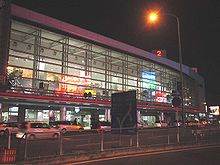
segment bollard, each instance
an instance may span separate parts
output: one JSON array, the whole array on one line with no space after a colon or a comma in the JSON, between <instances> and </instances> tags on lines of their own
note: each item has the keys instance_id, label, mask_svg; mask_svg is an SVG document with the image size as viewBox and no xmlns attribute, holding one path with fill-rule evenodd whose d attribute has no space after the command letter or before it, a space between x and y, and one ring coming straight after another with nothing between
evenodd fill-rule
<instances>
[{"instance_id":1,"label":"bollard","mask_svg":"<svg viewBox=\"0 0 220 165\"><path fill-rule=\"evenodd\" d=\"M64 133L60 132L60 155L63 155L63 134Z\"/></svg>"},{"instance_id":2,"label":"bollard","mask_svg":"<svg viewBox=\"0 0 220 165\"><path fill-rule=\"evenodd\" d=\"M25 147L24 156L24 160L28 159L27 158L27 153L28 145L27 147L28 141L28 134L26 134L28 133L24 134L25 138Z\"/></svg>"},{"instance_id":3,"label":"bollard","mask_svg":"<svg viewBox=\"0 0 220 165\"><path fill-rule=\"evenodd\" d=\"M105 151L104 150L104 130L101 130L101 152Z\"/></svg>"},{"instance_id":4,"label":"bollard","mask_svg":"<svg viewBox=\"0 0 220 165\"><path fill-rule=\"evenodd\" d=\"M122 128L120 126L120 131L119 142L119 146L123 145L122 144Z\"/></svg>"},{"instance_id":5,"label":"bollard","mask_svg":"<svg viewBox=\"0 0 220 165\"><path fill-rule=\"evenodd\" d=\"M10 129L7 130L8 134L8 147L6 148L10 149L11 147L11 133Z\"/></svg>"},{"instance_id":6,"label":"bollard","mask_svg":"<svg viewBox=\"0 0 220 165\"><path fill-rule=\"evenodd\" d=\"M137 140L136 143L136 147L139 148L139 138L138 129L136 135Z\"/></svg>"},{"instance_id":7,"label":"bollard","mask_svg":"<svg viewBox=\"0 0 220 165\"><path fill-rule=\"evenodd\" d=\"M133 144L133 138L131 134L130 139L130 148Z\"/></svg>"},{"instance_id":8,"label":"bollard","mask_svg":"<svg viewBox=\"0 0 220 165\"><path fill-rule=\"evenodd\" d=\"M179 126L177 126L177 143L181 142L180 141L180 133Z\"/></svg>"},{"instance_id":9,"label":"bollard","mask_svg":"<svg viewBox=\"0 0 220 165\"><path fill-rule=\"evenodd\" d=\"M168 137L167 141L168 139L168 146L170 143L170 139L169 132L169 128L166 130L168 130L167 135L168 135L167 139Z\"/></svg>"},{"instance_id":10,"label":"bollard","mask_svg":"<svg viewBox=\"0 0 220 165\"><path fill-rule=\"evenodd\" d=\"M198 142L198 135L196 130L195 134L195 138L197 144Z\"/></svg>"}]
</instances>

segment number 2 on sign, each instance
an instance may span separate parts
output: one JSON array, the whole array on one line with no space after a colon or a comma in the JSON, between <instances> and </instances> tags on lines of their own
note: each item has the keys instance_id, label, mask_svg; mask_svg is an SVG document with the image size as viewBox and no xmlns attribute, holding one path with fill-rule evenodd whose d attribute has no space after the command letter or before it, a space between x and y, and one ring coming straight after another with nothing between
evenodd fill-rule
<instances>
[{"instance_id":1,"label":"number 2 on sign","mask_svg":"<svg viewBox=\"0 0 220 165\"><path fill-rule=\"evenodd\" d=\"M157 56L161 57L162 56L162 52L159 50L157 50L156 53Z\"/></svg>"}]
</instances>

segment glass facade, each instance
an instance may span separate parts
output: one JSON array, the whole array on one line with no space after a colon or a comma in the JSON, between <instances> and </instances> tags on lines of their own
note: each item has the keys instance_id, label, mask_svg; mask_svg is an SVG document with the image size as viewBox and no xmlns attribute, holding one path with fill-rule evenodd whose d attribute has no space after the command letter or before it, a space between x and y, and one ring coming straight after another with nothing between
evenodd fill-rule
<instances>
[{"instance_id":1,"label":"glass facade","mask_svg":"<svg viewBox=\"0 0 220 165\"><path fill-rule=\"evenodd\" d=\"M177 89L177 83L179 80L179 72L167 67L145 59L138 58L128 54L106 48L102 46L57 33L41 28L20 22L16 20L12 20L10 40L10 45L8 65L7 69L10 81L13 85L12 90L19 93L69 97L85 97L85 92L94 99L110 99L112 93L131 90L137 90L137 98L139 102L148 102L152 104L171 104L172 95L172 91ZM199 100L198 97L200 91L195 81L189 77L184 75L184 103L186 107L200 108L201 102L204 100Z\"/></svg>"}]
</instances>

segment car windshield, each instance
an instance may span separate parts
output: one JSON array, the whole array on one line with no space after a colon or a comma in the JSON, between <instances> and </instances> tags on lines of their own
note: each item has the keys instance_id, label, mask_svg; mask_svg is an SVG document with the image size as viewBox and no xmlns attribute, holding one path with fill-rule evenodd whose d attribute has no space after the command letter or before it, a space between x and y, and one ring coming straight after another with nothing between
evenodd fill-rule
<instances>
[{"instance_id":1,"label":"car windshield","mask_svg":"<svg viewBox=\"0 0 220 165\"><path fill-rule=\"evenodd\" d=\"M50 125L79 125L73 121L56 121L54 122L50 122Z\"/></svg>"},{"instance_id":2,"label":"car windshield","mask_svg":"<svg viewBox=\"0 0 220 165\"><path fill-rule=\"evenodd\" d=\"M50 128L48 124L44 123L32 123L30 127L33 128Z\"/></svg>"},{"instance_id":3,"label":"car windshield","mask_svg":"<svg viewBox=\"0 0 220 165\"><path fill-rule=\"evenodd\" d=\"M59 124L66 125L70 125L70 122L68 121L56 121L51 123L55 124Z\"/></svg>"},{"instance_id":4,"label":"car windshield","mask_svg":"<svg viewBox=\"0 0 220 165\"><path fill-rule=\"evenodd\" d=\"M109 122L104 121L99 123L103 126L111 126L111 123Z\"/></svg>"},{"instance_id":5,"label":"car windshield","mask_svg":"<svg viewBox=\"0 0 220 165\"><path fill-rule=\"evenodd\" d=\"M18 127L18 123L14 122L10 122L12 123L5 123L6 125L6 127Z\"/></svg>"}]
</instances>

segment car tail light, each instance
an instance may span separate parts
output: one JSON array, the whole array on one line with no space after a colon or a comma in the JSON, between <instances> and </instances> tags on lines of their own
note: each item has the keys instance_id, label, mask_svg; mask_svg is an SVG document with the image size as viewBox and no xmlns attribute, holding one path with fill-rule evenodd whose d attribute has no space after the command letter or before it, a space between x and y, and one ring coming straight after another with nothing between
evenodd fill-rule
<instances>
[{"instance_id":1,"label":"car tail light","mask_svg":"<svg viewBox=\"0 0 220 165\"><path fill-rule=\"evenodd\" d=\"M26 122L25 127L28 127L30 125L27 123Z\"/></svg>"},{"instance_id":2,"label":"car tail light","mask_svg":"<svg viewBox=\"0 0 220 165\"><path fill-rule=\"evenodd\" d=\"M101 123L98 124L98 129L101 129Z\"/></svg>"}]
</instances>

